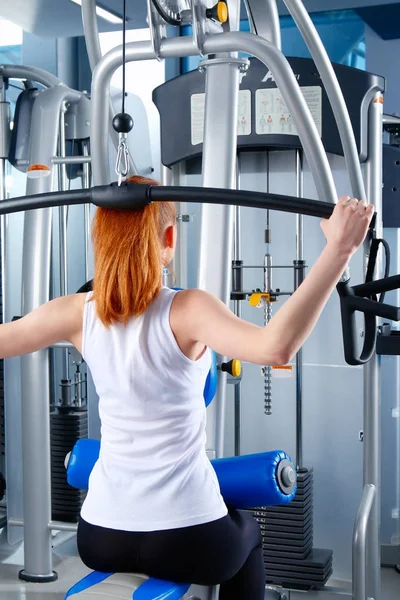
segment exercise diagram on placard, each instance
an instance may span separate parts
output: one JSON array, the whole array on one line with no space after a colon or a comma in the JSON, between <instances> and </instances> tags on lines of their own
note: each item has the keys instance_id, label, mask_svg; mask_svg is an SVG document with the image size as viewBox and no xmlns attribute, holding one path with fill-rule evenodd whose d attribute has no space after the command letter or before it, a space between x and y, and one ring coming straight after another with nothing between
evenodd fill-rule
<instances>
[{"instance_id":1,"label":"exercise diagram on placard","mask_svg":"<svg viewBox=\"0 0 400 600\"><path fill-rule=\"evenodd\" d=\"M297 129L283 97L278 88L268 89L264 88L256 90L255 99L256 110L255 121L255 127L256 133L260 135L271 134L297 135ZM318 86L309 86L305 87L300 87L318 130L320 136L322 136L322 89Z\"/></svg>"}]
</instances>

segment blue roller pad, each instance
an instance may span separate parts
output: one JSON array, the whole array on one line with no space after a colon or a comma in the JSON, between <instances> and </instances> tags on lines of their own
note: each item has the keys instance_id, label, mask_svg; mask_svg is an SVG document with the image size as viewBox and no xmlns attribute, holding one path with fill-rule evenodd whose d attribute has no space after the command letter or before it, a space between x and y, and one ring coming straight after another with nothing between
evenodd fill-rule
<instances>
[{"instance_id":1,"label":"blue roller pad","mask_svg":"<svg viewBox=\"0 0 400 600\"><path fill-rule=\"evenodd\" d=\"M206 381L203 394L206 407L208 407L214 398L217 390L218 380L217 358L215 352L211 350L211 366Z\"/></svg>"},{"instance_id":2,"label":"blue roller pad","mask_svg":"<svg viewBox=\"0 0 400 600\"><path fill-rule=\"evenodd\" d=\"M70 486L78 489L87 490L89 481L90 474L99 456L100 450L100 441L92 439L80 439L75 444L70 456L67 471L67 481Z\"/></svg>"},{"instance_id":3,"label":"blue roller pad","mask_svg":"<svg viewBox=\"0 0 400 600\"><path fill-rule=\"evenodd\" d=\"M218 478L222 495L227 505L239 509L288 504L294 498L296 489L291 495L286 495L280 490L276 478L276 470L281 460L291 460L284 451L272 451L274 452L263 453L230 458L219 459L211 461ZM71 454L67 471L67 482L73 487L80 489L88 489L89 476L99 455L100 447L100 441L91 439L82 439L77 441Z\"/></svg>"},{"instance_id":4,"label":"blue roller pad","mask_svg":"<svg viewBox=\"0 0 400 600\"><path fill-rule=\"evenodd\" d=\"M161 580L153 579L149 579L140 586L133 594L133 600L180 600L190 588L190 584L176 584Z\"/></svg>"},{"instance_id":5,"label":"blue roller pad","mask_svg":"<svg viewBox=\"0 0 400 600\"><path fill-rule=\"evenodd\" d=\"M218 478L222 495L226 504L230 507L241 509L269 506L284 505L290 503L294 498L296 489L289 496L280 490L276 477L277 467L282 460L290 460L289 456L283 451L272 451L272 452L219 459L211 461Z\"/></svg>"}]
</instances>

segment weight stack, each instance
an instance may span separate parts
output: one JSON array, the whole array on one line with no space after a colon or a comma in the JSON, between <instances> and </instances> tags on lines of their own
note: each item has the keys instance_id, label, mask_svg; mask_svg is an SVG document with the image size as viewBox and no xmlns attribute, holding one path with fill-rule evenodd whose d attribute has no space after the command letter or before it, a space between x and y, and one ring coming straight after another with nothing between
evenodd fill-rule
<instances>
[{"instance_id":1,"label":"weight stack","mask_svg":"<svg viewBox=\"0 0 400 600\"><path fill-rule=\"evenodd\" d=\"M67 455L73 448L76 442L80 439L88 437L88 415L87 411L55 411L50 414L51 450L51 482L52 504L52 519L65 522L77 522L79 517L82 504L86 494L85 490L80 490L70 487L67 482L65 463L65 459Z\"/></svg>"},{"instance_id":2,"label":"weight stack","mask_svg":"<svg viewBox=\"0 0 400 600\"><path fill-rule=\"evenodd\" d=\"M297 472L298 488L294 500L288 505L255 509L251 511L254 517L260 525L263 539L264 559L266 571L266 583L293 589L308 590L326 585L333 572L333 551L313 548L313 471L305 469Z\"/></svg>"}]
</instances>

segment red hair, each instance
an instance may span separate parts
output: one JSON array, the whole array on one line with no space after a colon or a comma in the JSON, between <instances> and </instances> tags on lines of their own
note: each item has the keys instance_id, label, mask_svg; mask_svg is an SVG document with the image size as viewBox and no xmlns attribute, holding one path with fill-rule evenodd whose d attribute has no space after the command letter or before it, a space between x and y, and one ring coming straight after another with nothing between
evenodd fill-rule
<instances>
[{"instance_id":1,"label":"red hair","mask_svg":"<svg viewBox=\"0 0 400 600\"><path fill-rule=\"evenodd\" d=\"M163 244L163 237L166 227L176 224L176 212L174 204L169 202L155 202L140 210L124 210L97 208L93 224L94 265L95 271L93 288L97 314L104 325L108 326L115 322L127 323L128 318L142 315L160 291L162 271L161 255ZM159 183L149 178L134 176L127 181L138 184L160 185Z\"/></svg>"}]
</instances>

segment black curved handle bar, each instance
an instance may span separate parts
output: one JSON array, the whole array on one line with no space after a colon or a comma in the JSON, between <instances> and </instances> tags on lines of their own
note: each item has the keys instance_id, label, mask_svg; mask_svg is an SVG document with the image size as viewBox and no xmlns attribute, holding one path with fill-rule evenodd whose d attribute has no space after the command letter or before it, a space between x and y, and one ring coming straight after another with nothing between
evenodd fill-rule
<instances>
[{"instance_id":1,"label":"black curved handle bar","mask_svg":"<svg viewBox=\"0 0 400 600\"><path fill-rule=\"evenodd\" d=\"M0 202L0 214L4 214L65 205L74 205L91 203L99 207L122 210L130 210L141 209L155 201L163 201L217 204L218 205L233 205L274 210L329 219L335 206L330 203L284 195L248 191L198 187L171 187L129 183L124 182L120 187L115 183L90 189L48 193L10 199ZM377 332L376 316L383 316L399 321L398 309L372 300L368 297L376 292L365 286L376 285L380 282L372 282L351 288L347 282L337 286L341 301L342 325L346 361L352 365L364 364L370 359L375 349ZM364 346L361 354L357 359L357 337L355 315L356 310L363 312L365 317L365 333ZM376 217L375 214L369 228L374 229ZM400 287L400 280L394 288L384 288L382 292Z\"/></svg>"},{"instance_id":2,"label":"black curved handle bar","mask_svg":"<svg viewBox=\"0 0 400 600\"><path fill-rule=\"evenodd\" d=\"M336 286L340 299L345 360L350 365L361 365L366 363L371 359L376 347L377 331L377 317L385 318L394 321L400 321L400 308L371 299L371 297L400 288L400 275L397 275L351 287L348 282L341 282ZM358 350L358 335L355 315L357 311L364 314L364 340L361 354Z\"/></svg>"},{"instance_id":3,"label":"black curved handle bar","mask_svg":"<svg viewBox=\"0 0 400 600\"><path fill-rule=\"evenodd\" d=\"M330 203L309 199L277 194L215 188L166 186L153 186L144 184L124 183L120 186L115 183L108 185L95 187L85 190L73 190L62 192L54 192L14 198L0 202L0 214L5 214L36 209L67 205L75 205L91 203L99 207L123 210L130 210L141 209L155 201L164 201L231 205L267 209L324 218L329 218L332 214L335 205ZM373 230L376 217L375 214L370 226Z\"/></svg>"}]
</instances>

